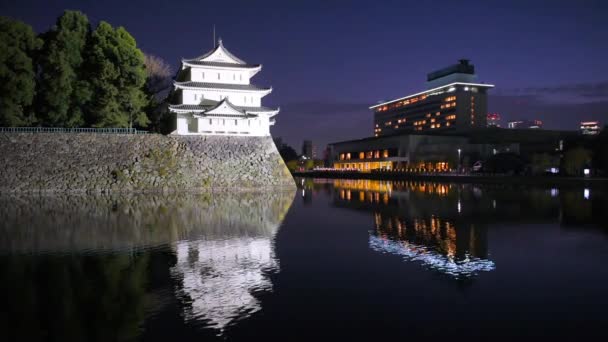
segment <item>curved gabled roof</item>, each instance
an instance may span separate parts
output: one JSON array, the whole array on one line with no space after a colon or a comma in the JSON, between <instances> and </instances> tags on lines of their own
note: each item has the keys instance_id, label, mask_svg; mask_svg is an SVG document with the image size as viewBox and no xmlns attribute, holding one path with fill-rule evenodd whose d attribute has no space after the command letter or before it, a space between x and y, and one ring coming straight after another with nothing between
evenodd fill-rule
<instances>
[{"instance_id":1,"label":"curved gabled roof","mask_svg":"<svg viewBox=\"0 0 608 342\"><path fill-rule=\"evenodd\" d=\"M218 41L218 45L212 50L202 55L192 59L187 59L183 61L190 62L194 61L203 62L217 62L221 63L230 64L247 65L247 63L236 56L226 49L223 44L221 37Z\"/></svg>"},{"instance_id":2,"label":"curved gabled roof","mask_svg":"<svg viewBox=\"0 0 608 342\"><path fill-rule=\"evenodd\" d=\"M212 62L202 61L194 59L182 59L182 63L192 66L203 66L214 67L227 68L250 69L256 69L261 68L261 64L240 64L221 62Z\"/></svg>"},{"instance_id":3,"label":"curved gabled roof","mask_svg":"<svg viewBox=\"0 0 608 342\"><path fill-rule=\"evenodd\" d=\"M232 90L247 91L270 92L273 88L261 88L251 84L240 84L218 83L199 82L191 81L187 81L183 82L174 82L174 85L179 88L194 88L215 89Z\"/></svg>"},{"instance_id":4,"label":"curved gabled roof","mask_svg":"<svg viewBox=\"0 0 608 342\"><path fill-rule=\"evenodd\" d=\"M233 104L226 99L220 101L204 100L200 105L189 105L185 104L171 105L169 106L172 111L196 113L200 113L204 115L239 116L239 115L246 116L258 116L254 114L258 114L264 113L272 117L278 113L280 109L274 109L262 106L258 107L238 106Z\"/></svg>"}]
</instances>

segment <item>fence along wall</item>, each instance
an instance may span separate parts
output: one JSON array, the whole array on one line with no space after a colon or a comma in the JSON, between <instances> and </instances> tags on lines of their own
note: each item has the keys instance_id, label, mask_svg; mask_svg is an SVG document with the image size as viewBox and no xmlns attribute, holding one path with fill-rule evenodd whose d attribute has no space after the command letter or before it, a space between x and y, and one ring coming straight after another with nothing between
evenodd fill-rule
<instances>
[{"instance_id":1,"label":"fence along wall","mask_svg":"<svg viewBox=\"0 0 608 342\"><path fill-rule=\"evenodd\" d=\"M206 191L221 188L256 189L265 188L284 188L295 189L295 184L270 137L186 136L166 136L155 134L26 133L0 133L0 192L50 192L177 191Z\"/></svg>"}]
</instances>

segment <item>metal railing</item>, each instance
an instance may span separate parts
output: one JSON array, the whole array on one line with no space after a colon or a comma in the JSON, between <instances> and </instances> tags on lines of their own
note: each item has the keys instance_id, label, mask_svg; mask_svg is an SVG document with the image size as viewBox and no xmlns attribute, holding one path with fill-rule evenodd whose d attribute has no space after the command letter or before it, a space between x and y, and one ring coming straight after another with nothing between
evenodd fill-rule
<instances>
[{"instance_id":1,"label":"metal railing","mask_svg":"<svg viewBox=\"0 0 608 342\"><path fill-rule=\"evenodd\" d=\"M82 133L105 134L148 134L148 131L144 131L138 130L134 128L69 128L47 127L0 127L0 133Z\"/></svg>"}]
</instances>

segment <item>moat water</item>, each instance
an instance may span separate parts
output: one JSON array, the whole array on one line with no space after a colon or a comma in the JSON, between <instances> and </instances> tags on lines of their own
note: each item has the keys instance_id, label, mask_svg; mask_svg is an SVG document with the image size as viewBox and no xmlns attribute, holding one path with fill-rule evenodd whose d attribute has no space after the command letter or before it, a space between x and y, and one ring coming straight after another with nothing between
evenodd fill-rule
<instances>
[{"instance_id":1,"label":"moat water","mask_svg":"<svg viewBox=\"0 0 608 342\"><path fill-rule=\"evenodd\" d=\"M531 337L576 338L608 338L608 192L594 188L540 188L512 186L359 180L297 179L298 192L200 194L87 196L0 196L0 290L3 296L0 325L4 341L129 341L298 340L416 338L490 339Z\"/></svg>"}]
</instances>

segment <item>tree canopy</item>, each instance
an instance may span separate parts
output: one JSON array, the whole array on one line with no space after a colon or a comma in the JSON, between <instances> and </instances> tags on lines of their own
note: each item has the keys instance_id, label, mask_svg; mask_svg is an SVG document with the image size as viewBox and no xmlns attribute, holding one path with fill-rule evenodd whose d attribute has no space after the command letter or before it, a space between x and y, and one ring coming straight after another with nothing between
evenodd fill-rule
<instances>
[{"instance_id":1,"label":"tree canopy","mask_svg":"<svg viewBox=\"0 0 608 342\"><path fill-rule=\"evenodd\" d=\"M145 127L149 121L143 110L147 103L147 98L143 90L146 79L143 53L137 48L135 40L123 27L114 28L106 22L102 21L92 33L86 59L89 85L93 95L87 107L87 112L86 122L93 127L129 127L136 125Z\"/></svg>"},{"instance_id":2,"label":"tree canopy","mask_svg":"<svg viewBox=\"0 0 608 342\"><path fill-rule=\"evenodd\" d=\"M35 70L32 58L36 50L40 48L42 41L35 34L31 27L19 21L4 17L0 17L0 126L18 126L29 125L35 122L31 109L35 93Z\"/></svg>"},{"instance_id":3,"label":"tree canopy","mask_svg":"<svg viewBox=\"0 0 608 342\"><path fill-rule=\"evenodd\" d=\"M83 55L90 29L88 18L79 11L67 11L59 17L55 26L49 31L42 35L44 39L44 46L39 56L40 76L38 84L38 103L37 110L41 123L47 126L72 127L84 125L83 107L91 95L82 71Z\"/></svg>"}]
</instances>

